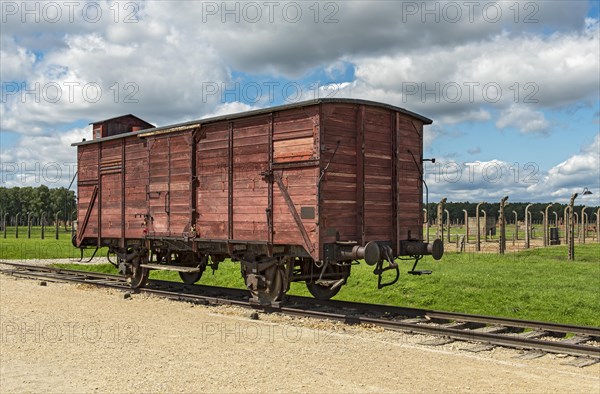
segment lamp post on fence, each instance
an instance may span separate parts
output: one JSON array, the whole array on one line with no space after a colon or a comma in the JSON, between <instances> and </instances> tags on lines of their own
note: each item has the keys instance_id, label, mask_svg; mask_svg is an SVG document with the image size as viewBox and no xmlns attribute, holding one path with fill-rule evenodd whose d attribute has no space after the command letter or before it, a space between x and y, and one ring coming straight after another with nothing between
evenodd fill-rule
<instances>
[{"instance_id":1,"label":"lamp post on fence","mask_svg":"<svg viewBox=\"0 0 600 394\"><path fill-rule=\"evenodd\" d=\"M573 206L573 213L575 218L574 219L573 236L574 237L575 232L574 230L576 225L577 229L577 238L579 239L580 228L579 225L579 216L577 212L575 211Z\"/></svg>"},{"instance_id":2,"label":"lamp post on fence","mask_svg":"<svg viewBox=\"0 0 600 394\"><path fill-rule=\"evenodd\" d=\"M546 247L547 245L546 228L546 224L547 220L544 211L540 211L540 212L542 216L543 235L543 247Z\"/></svg>"},{"instance_id":3,"label":"lamp post on fence","mask_svg":"<svg viewBox=\"0 0 600 394\"><path fill-rule=\"evenodd\" d=\"M468 213L466 209L462 209L462 210L464 213L464 218L466 233L466 238L465 236L466 242L467 244L468 242L469 233L468 218Z\"/></svg>"},{"instance_id":4,"label":"lamp post on fence","mask_svg":"<svg viewBox=\"0 0 600 394\"><path fill-rule=\"evenodd\" d=\"M549 242L549 229L548 231L549 223L549 210L553 205L553 203L551 203L546 206L545 211L543 216L544 224L543 222L544 228L544 247L548 246Z\"/></svg>"},{"instance_id":5,"label":"lamp post on fence","mask_svg":"<svg viewBox=\"0 0 600 394\"><path fill-rule=\"evenodd\" d=\"M595 224L596 226L596 230L597 242L600 242L600 208L598 208L597 212L594 213L595 217L596 215L596 220Z\"/></svg>"},{"instance_id":6,"label":"lamp post on fence","mask_svg":"<svg viewBox=\"0 0 600 394\"><path fill-rule=\"evenodd\" d=\"M576 215L576 212L574 212L574 204L575 200L578 195L579 194L575 193L571 196L569 207L569 234L568 241L569 239L568 250L568 259L572 261L575 259L574 246L574 215Z\"/></svg>"},{"instance_id":7,"label":"lamp post on fence","mask_svg":"<svg viewBox=\"0 0 600 394\"><path fill-rule=\"evenodd\" d=\"M480 245L481 241L480 226L480 214L479 216L480 206L485 202L481 202L477 204L476 209L476 224L477 228L476 235L476 250L478 251L482 250ZM485 223L485 227L487 230L487 223Z\"/></svg>"},{"instance_id":8,"label":"lamp post on fence","mask_svg":"<svg viewBox=\"0 0 600 394\"><path fill-rule=\"evenodd\" d=\"M531 232L531 223L529 214L529 210L532 206L534 204L528 204L525 209L525 247L526 249L530 248Z\"/></svg>"},{"instance_id":9,"label":"lamp post on fence","mask_svg":"<svg viewBox=\"0 0 600 394\"><path fill-rule=\"evenodd\" d=\"M485 227L484 234L484 241L487 242L487 214L485 210L481 210L481 212L483 215L483 220L485 224L484 229Z\"/></svg>"},{"instance_id":10,"label":"lamp post on fence","mask_svg":"<svg viewBox=\"0 0 600 394\"><path fill-rule=\"evenodd\" d=\"M569 243L569 221L570 217L569 213L570 207L571 206L567 205L564 210L563 219L565 243L567 246Z\"/></svg>"},{"instance_id":11,"label":"lamp post on fence","mask_svg":"<svg viewBox=\"0 0 600 394\"><path fill-rule=\"evenodd\" d=\"M518 215L516 211L515 210L511 211L513 212L515 219L514 218L515 226L515 240L518 240Z\"/></svg>"},{"instance_id":12,"label":"lamp post on fence","mask_svg":"<svg viewBox=\"0 0 600 394\"><path fill-rule=\"evenodd\" d=\"M579 224L579 243L585 243L585 231L586 221L585 219L587 215L585 211L587 208L587 206L584 206L581 211L581 220Z\"/></svg>"},{"instance_id":13,"label":"lamp post on fence","mask_svg":"<svg viewBox=\"0 0 600 394\"><path fill-rule=\"evenodd\" d=\"M582 241L584 245L586 242L586 237L588 222L588 214L582 210Z\"/></svg>"},{"instance_id":14,"label":"lamp post on fence","mask_svg":"<svg viewBox=\"0 0 600 394\"><path fill-rule=\"evenodd\" d=\"M500 231L499 252L500 254L504 254L506 246L506 242L505 221L504 210L505 206L507 206L506 202L509 198L510 197L506 196L501 199L500 204L499 217Z\"/></svg>"},{"instance_id":15,"label":"lamp post on fence","mask_svg":"<svg viewBox=\"0 0 600 394\"><path fill-rule=\"evenodd\" d=\"M58 218L61 212L62 211L57 211L55 215L55 239L58 240L59 238L59 223Z\"/></svg>"},{"instance_id":16,"label":"lamp post on fence","mask_svg":"<svg viewBox=\"0 0 600 394\"><path fill-rule=\"evenodd\" d=\"M558 215L556 211L551 212L553 213L554 217L554 221L555 227L559 228L558 227Z\"/></svg>"},{"instance_id":17,"label":"lamp post on fence","mask_svg":"<svg viewBox=\"0 0 600 394\"><path fill-rule=\"evenodd\" d=\"M450 243L450 227L451 229L450 216L449 211L446 209L444 209L444 211L446 215L447 234L447 242Z\"/></svg>"}]
</instances>

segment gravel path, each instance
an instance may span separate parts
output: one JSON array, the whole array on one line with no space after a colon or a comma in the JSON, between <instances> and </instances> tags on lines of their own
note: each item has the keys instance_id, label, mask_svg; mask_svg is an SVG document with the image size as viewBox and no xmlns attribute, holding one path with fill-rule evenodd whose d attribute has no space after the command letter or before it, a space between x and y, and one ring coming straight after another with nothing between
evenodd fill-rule
<instances>
[{"instance_id":1,"label":"gravel path","mask_svg":"<svg viewBox=\"0 0 600 394\"><path fill-rule=\"evenodd\" d=\"M560 364L568 359L550 355L534 360L520 360L512 358L519 353L514 350L498 349L485 353L474 354L459 350L470 345L459 342L436 348L418 345L429 337L388 332L374 327L351 327L336 323L261 314L259 320L251 320L247 310L230 307L205 307L140 295L125 299L121 292L87 286L52 283L41 287L37 281L24 280L0 275L0 389L1 393L26 392L84 393L89 392L208 392L223 393L252 392L313 392L317 393L392 392L540 392L600 392L600 364L581 369Z\"/></svg>"}]
</instances>

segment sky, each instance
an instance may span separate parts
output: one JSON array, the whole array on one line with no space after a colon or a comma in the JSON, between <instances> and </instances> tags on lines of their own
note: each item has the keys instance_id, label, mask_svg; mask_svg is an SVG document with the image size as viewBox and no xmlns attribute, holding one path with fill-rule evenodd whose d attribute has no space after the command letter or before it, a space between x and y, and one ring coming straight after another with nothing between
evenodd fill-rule
<instances>
[{"instance_id":1,"label":"sky","mask_svg":"<svg viewBox=\"0 0 600 394\"><path fill-rule=\"evenodd\" d=\"M57 1L41 2L1 1L0 42L0 186L69 186L76 169L76 150L70 144L91 137L90 122L131 113L157 126L322 97L367 99L398 106L431 118L434 124L425 127L424 157L437 160L425 163L430 202L447 196L448 201L496 201L507 194L512 202L567 202L573 193L580 193L577 204L600 205L600 48L599 1L512 1L503 2L480 1L295 1L217 2L171 1ZM594 194L581 196L586 187Z\"/></svg>"}]
</instances>

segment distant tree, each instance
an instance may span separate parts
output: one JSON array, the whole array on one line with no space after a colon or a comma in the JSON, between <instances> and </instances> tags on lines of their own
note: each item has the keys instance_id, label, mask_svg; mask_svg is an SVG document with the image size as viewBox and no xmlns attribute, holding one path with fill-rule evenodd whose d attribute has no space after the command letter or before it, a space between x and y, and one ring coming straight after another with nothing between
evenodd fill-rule
<instances>
[{"instance_id":1,"label":"distant tree","mask_svg":"<svg viewBox=\"0 0 600 394\"><path fill-rule=\"evenodd\" d=\"M44 185L35 188L31 187L25 187L21 188L17 187L10 188L0 187L0 210L3 214L7 212L12 219L19 212L21 215L21 224L25 224L27 219L27 213L31 211L31 215L40 219L42 212L46 212L49 221L53 220L57 212L61 212L60 219L64 221L64 218L71 219L69 212L76 208L76 203L75 192L67 189L63 187L59 188L51 188Z\"/></svg>"}]
</instances>

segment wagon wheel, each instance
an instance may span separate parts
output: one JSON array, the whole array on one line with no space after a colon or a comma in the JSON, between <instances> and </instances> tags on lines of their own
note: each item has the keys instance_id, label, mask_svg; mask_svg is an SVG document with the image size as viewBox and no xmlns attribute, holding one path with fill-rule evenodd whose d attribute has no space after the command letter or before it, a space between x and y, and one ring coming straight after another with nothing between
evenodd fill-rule
<instances>
[{"instance_id":1,"label":"wagon wheel","mask_svg":"<svg viewBox=\"0 0 600 394\"><path fill-rule=\"evenodd\" d=\"M132 266L132 274L127 276L127 281L132 288L135 289L145 286L148 280L149 276L149 269L141 267L137 264L133 263ZM146 259L141 259L142 263Z\"/></svg>"},{"instance_id":2,"label":"wagon wheel","mask_svg":"<svg viewBox=\"0 0 600 394\"><path fill-rule=\"evenodd\" d=\"M314 298L321 300L328 300L336 295L341 289L343 285L336 285L339 280L348 277L350 272L346 273L345 271L350 271L342 267L329 264L325 269L325 274L327 276L322 283L317 283L319 279L308 281L306 283L306 287Z\"/></svg>"},{"instance_id":3,"label":"wagon wheel","mask_svg":"<svg viewBox=\"0 0 600 394\"><path fill-rule=\"evenodd\" d=\"M267 305L282 299L284 294L284 280L285 272L282 267L272 266L264 272L265 277L270 280L270 285L265 289L255 290L251 290L252 296L262 305Z\"/></svg>"}]
</instances>

